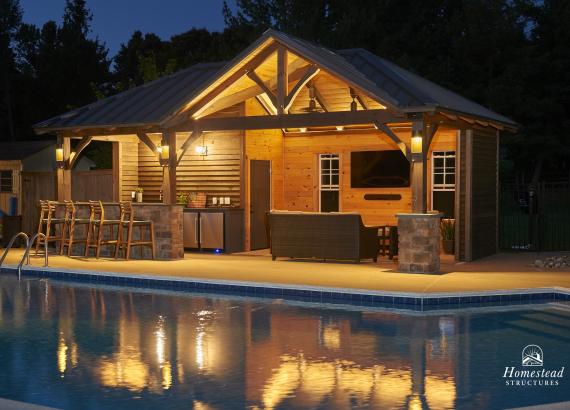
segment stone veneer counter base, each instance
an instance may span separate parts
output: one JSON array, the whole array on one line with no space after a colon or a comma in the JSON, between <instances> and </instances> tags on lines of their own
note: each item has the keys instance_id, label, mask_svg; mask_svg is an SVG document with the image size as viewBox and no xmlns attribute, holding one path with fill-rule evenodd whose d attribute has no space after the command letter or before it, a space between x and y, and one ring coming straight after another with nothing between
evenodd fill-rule
<instances>
[{"instance_id":1,"label":"stone veneer counter base","mask_svg":"<svg viewBox=\"0 0 570 410\"><path fill-rule=\"evenodd\" d=\"M418 214L401 214L397 214L398 224L398 258L399 270L403 272L418 273L437 273L440 269L440 222L442 215L438 213Z\"/></svg>"}]
</instances>

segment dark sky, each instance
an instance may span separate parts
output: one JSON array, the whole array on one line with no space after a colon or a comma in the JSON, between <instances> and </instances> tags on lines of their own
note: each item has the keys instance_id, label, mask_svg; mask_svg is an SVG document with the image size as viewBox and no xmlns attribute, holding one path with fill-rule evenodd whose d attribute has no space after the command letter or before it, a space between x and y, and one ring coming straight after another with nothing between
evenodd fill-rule
<instances>
[{"instance_id":1,"label":"dark sky","mask_svg":"<svg viewBox=\"0 0 570 410\"><path fill-rule=\"evenodd\" d=\"M135 30L140 30L144 33L152 31L164 39L168 39L171 35L183 32L193 27L204 28L211 30L222 30L224 26L222 11L223 0L88 0L87 3L93 15L92 28L92 35L97 36L104 41L109 49L109 57L114 56L120 47L121 43L126 43ZM54 20L59 23L62 18L65 0L19 0L24 13L23 20L28 23L32 23L39 26L49 20ZM236 1L231 0L227 2L232 8Z\"/></svg>"}]
</instances>

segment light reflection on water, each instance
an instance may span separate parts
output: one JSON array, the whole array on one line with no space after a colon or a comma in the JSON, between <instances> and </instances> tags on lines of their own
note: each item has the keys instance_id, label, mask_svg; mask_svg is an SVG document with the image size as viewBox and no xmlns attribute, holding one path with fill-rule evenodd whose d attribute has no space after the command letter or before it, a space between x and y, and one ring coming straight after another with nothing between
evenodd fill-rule
<instances>
[{"instance_id":1,"label":"light reflection on water","mask_svg":"<svg viewBox=\"0 0 570 410\"><path fill-rule=\"evenodd\" d=\"M517 365L521 347L532 342L542 346L553 367L569 364L570 312L562 310L526 308L517 311L495 312L471 312L419 315L377 310L362 310L245 299L109 288L100 288L39 280L23 280L2 276L0 285L0 397L69 409L123 409L136 408L193 409L374 408L437 409L468 408L502 408L569 400L568 385L542 392L531 389L506 388L501 378L505 366Z\"/></svg>"}]
</instances>

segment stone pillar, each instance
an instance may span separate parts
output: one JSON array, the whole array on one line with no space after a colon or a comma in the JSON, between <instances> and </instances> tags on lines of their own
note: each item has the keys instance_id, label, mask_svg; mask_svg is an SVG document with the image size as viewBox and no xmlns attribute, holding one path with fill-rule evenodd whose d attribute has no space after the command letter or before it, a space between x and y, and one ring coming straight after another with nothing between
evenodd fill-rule
<instances>
[{"instance_id":1,"label":"stone pillar","mask_svg":"<svg viewBox=\"0 0 570 410\"><path fill-rule=\"evenodd\" d=\"M399 239L398 254L399 270L403 272L416 273L435 273L439 272L440 266L440 221L443 214L435 213L420 214L412 213L410 214L397 214L398 222L398 235Z\"/></svg>"}]
</instances>

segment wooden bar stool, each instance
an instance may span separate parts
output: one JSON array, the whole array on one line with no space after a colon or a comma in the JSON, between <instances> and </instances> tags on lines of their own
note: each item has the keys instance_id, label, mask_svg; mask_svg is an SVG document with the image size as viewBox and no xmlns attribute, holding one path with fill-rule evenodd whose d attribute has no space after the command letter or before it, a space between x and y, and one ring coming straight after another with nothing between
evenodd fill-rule
<instances>
[{"instance_id":1,"label":"wooden bar stool","mask_svg":"<svg viewBox=\"0 0 570 410\"><path fill-rule=\"evenodd\" d=\"M90 214L87 233L86 237L85 256L89 256L90 247L95 249L95 257L99 258L102 245L103 246L110 245L117 246L119 231L120 233L120 220L106 220L105 217L104 207L101 201L89 201ZM108 227L108 239L104 238L105 227ZM114 237L113 233L115 225L117 228L117 236Z\"/></svg>"},{"instance_id":2,"label":"wooden bar stool","mask_svg":"<svg viewBox=\"0 0 570 410\"><path fill-rule=\"evenodd\" d=\"M45 239L39 235L36 241L35 253L37 257L39 247L45 243L56 242L60 242L60 252L63 245L63 228L65 224L65 219L56 217L57 206L60 204L56 201L40 200L40 214L38 228L38 233L44 233ZM59 235L56 233L59 229Z\"/></svg>"},{"instance_id":3,"label":"wooden bar stool","mask_svg":"<svg viewBox=\"0 0 570 410\"><path fill-rule=\"evenodd\" d=\"M75 228L79 225L85 225L86 229L88 226L91 219L81 218L77 218L77 208L73 201L65 200L65 216L64 214L65 224L63 225L62 244L59 254L64 255L64 249L67 245L68 249L67 255L71 257L73 245L77 243L85 243L85 249L87 249L87 229L83 238L77 239L75 237Z\"/></svg>"},{"instance_id":4,"label":"wooden bar stool","mask_svg":"<svg viewBox=\"0 0 570 410\"><path fill-rule=\"evenodd\" d=\"M130 260L130 255L131 247L136 246L151 246L151 251L152 259L155 259L155 247L154 226L153 221L147 220L134 220L134 213L132 208L132 204L129 200L120 202L121 218L121 223L115 255L117 259L121 250L124 250L125 259ZM139 227L139 238L135 240L133 238L134 228ZM144 231L145 227L149 229L148 239L144 239Z\"/></svg>"}]
</instances>

